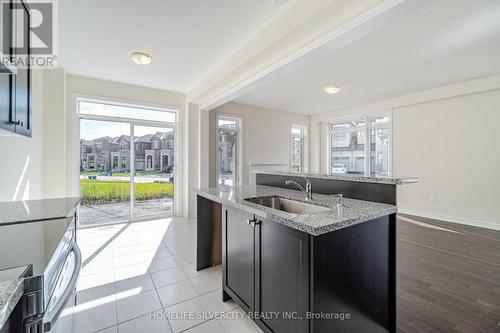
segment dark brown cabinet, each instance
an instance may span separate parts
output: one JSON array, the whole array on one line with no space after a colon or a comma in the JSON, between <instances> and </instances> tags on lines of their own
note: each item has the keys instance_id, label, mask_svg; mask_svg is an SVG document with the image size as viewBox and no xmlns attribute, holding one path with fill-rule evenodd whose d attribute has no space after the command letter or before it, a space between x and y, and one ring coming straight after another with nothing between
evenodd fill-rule
<instances>
[{"instance_id":1,"label":"dark brown cabinet","mask_svg":"<svg viewBox=\"0 0 500 333\"><path fill-rule=\"evenodd\" d=\"M23 40L14 42L11 37L6 44L10 45L10 48L3 47L3 52L6 56L11 58L11 62L18 65L16 74L0 74L0 128L26 136L32 136L32 117L31 84L31 67L29 63L31 56L30 22L31 18L29 8L25 2L21 0L20 5L22 10L13 10L13 4L11 4L11 12L7 13L3 12L1 15L11 21L3 25L4 29L10 29L12 33L3 35L15 36ZM24 60L19 62L19 57ZM5 6L2 10L6 10ZM15 18L14 13L17 13Z\"/></svg>"},{"instance_id":2,"label":"dark brown cabinet","mask_svg":"<svg viewBox=\"0 0 500 333\"><path fill-rule=\"evenodd\" d=\"M308 322L306 318L309 307L309 238L307 234L264 219L256 228L257 266L256 273L258 287L256 301L256 312L264 314L276 313L276 316L261 316L260 323L273 332L305 333L309 331Z\"/></svg>"},{"instance_id":3,"label":"dark brown cabinet","mask_svg":"<svg viewBox=\"0 0 500 333\"><path fill-rule=\"evenodd\" d=\"M255 215L242 212L238 210L223 208L223 289L230 297L236 300L245 311L257 314L256 321L261 328L269 332L292 332L302 333L309 332L308 323L305 317L309 307L308 294L308 277L309 267L308 250L309 239L307 234L275 223L271 221L257 219Z\"/></svg>"},{"instance_id":4,"label":"dark brown cabinet","mask_svg":"<svg viewBox=\"0 0 500 333\"><path fill-rule=\"evenodd\" d=\"M264 332L283 333L340 332L396 332L395 235L395 218L394 214L317 236L312 235L239 210L223 206L222 213L223 300L234 299L247 313L251 313L255 322Z\"/></svg>"},{"instance_id":5,"label":"dark brown cabinet","mask_svg":"<svg viewBox=\"0 0 500 333\"><path fill-rule=\"evenodd\" d=\"M224 218L225 224L223 227L223 253L224 271L223 282L224 286L231 295L232 298L237 298L247 312L253 312L255 303L255 268L256 264L255 251L255 228L250 225L254 219L253 215L240 212L236 210L232 210L224 209Z\"/></svg>"}]
</instances>

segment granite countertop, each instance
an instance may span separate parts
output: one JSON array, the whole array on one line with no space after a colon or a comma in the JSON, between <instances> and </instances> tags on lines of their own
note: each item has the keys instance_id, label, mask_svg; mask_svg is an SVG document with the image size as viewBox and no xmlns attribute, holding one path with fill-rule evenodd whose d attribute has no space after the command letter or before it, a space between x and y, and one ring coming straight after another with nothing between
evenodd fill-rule
<instances>
[{"instance_id":1,"label":"granite countertop","mask_svg":"<svg viewBox=\"0 0 500 333\"><path fill-rule=\"evenodd\" d=\"M206 198L237 209L240 209L263 218L268 218L273 221L287 226L316 236L333 231L361 223L397 212L397 206L352 199L344 198L344 205L341 209L337 207L338 198L333 195L329 195L313 194L313 200L307 203L326 207L332 210L319 213L299 215L286 212L266 207L244 200L245 198L276 196L295 200L305 202L305 194L300 191L292 190L260 185L253 185L249 186L236 186L234 187L224 186L213 188L195 190L197 194Z\"/></svg>"},{"instance_id":2,"label":"granite countertop","mask_svg":"<svg viewBox=\"0 0 500 333\"><path fill-rule=\"evenodd\" d=\"M24 290L24 280L22 277L28 268L28 266L23 266L14 268L0 271L0 330L8 319L11 313L21 298L23 294Z\"/></svg>"},{"instance_id":3,"label":"granite countertop","mask_svg":"<svg viewBox=\"0 0 500 333\"><path fill-rule=\"evenodd\" d=\"M12 311L15 307L23 294L24 289L23 278L1 282L0 283L0 327L1 329L9 317Z\"/></svg>"},{"instance_id":4,"label":"granite countertop","mask_svg":"<svg viewBox=\"0 0 500 333\"><path fill-rule=\"evenodd\" d=\"M381 184L398 185L403 185L407 184L418 183L418 177L370 177L360 176L345 174L322 174L306 173L274 171L261 171L257 170L253 173L258 174L285 176L300 177L322 179L336 180L356 182L373 183Z\"/></svg>"},{"instance_id":5,"label":"granite countertop","mask_svg":"<svg viewBox=\"0 0 500 333\"><path fill-rule=\"evenodd\" d=\"M74 209L81 200L77 197L71 197L69 198L46 199L38 200L17 201L7 202L0 202L0 226L18 223L24 223L36 221L53 220L72 217Z\"/></svg>"}]
</instances>

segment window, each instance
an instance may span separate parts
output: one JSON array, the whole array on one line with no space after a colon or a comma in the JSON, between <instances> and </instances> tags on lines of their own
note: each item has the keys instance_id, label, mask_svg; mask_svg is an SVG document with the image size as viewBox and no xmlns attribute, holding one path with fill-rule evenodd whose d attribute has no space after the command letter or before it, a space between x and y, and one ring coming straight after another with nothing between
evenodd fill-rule
<instances>
[{"instance_id":1,"label":"window","mask_svg":"<svg viewBox=\"0 0 500 333\"><path fill-rule=\"evenodd\" d=\"M174 159L177 149L175 144L177 125L174 121L177 113L173 111L131 106L116 105L77 98L77 116L79 120L80 172L76 182L79 186L81 200L79 225L92 225L102 223L112 223L172 214L176 205L177 187ZM165 121L153 120L157 116ZM162 144L172 148L159 148Z\"/></svg>"},{"instance_id":2,"label":"window","mask_svg":"<svg viewBox=\"0 0 500 333\"><path fill-rule=\"evenodd\" d=\"M332 163L331 172L334 173L343 173L363 175L365 170L364 163L361 163L360 158L364 158L365 137L362 131L352 131L354 132L334 133L331 136L331 141L330 145L331 149L331 165Z\"/></svg>"},{"instance_id":3,"label":"window","mask_svg":"<svg viewBox=\"0 0 500 333\"><path fill-rule=\"evenodd\" d=\"M291 157L290 170L298 172L304 172L305 158L305 143L306 131L305 127L301 126L292 126L291 131Z\"/></svg>"},{"instance_id":4,"label":"window","mask_svg":"<svg viewBox=\"0 0 500 333\"><path fill-rule=\"evenodd\" d=\"M177 119L177 112L169 110L163 109L145 108L137 106L127 106L116 104L110 104L99 102L80 100L78 112L83 115L94 115L108 117L112 117L153 121L176 123Z\"/></svg>"},{"instance_id":5,"label":"window","mask_svg":"<svg viewBox=\"0 0 500 333\"><path fill-rule=\"evenodd\" d=\"M390 158L391 136L391 119L390 115L385 114L383 115L372 115L346 120L337 121L329 124L329 169L331 173L339 173L369 176L389 176L391 163Z\"/></svg>"},{"instance_id":6,"label":"window","mask_svg":"<svg viewBox=\"0 0 500 333\"><path fill-rule=\"evenodd\" d=\"M239 123L238 120L234 120L228 119L219 118L218 121L218 127L221 128L236 129L239 127L238 124Z\"/></svg>"},{"instance_id":7,"label":"window","mask_svg":"<svg viewBox=\"0 0 500 333\"><path fill-rule=\"evenodd\" d=\"M347 135L345 134L347 133L335 133L334 136L335 140L345 140Z\"/></svg>"},{"instance_id":8,"label":"window","mask_svg":"<svg viewBox=\"0 0 500 333\"><path fill-rule=\"evenodd\" d=\"M389 128L381 128L379 129L372 129L371 132L370 159L370 165L371 175L376 176L389 176Z\"/></svg>"},{"instance_id":9,"label":"window","mask_svg":"<svg viewBox=\"0 0 500 333\"><path fill-rule=\"evenodd\" d=\"M240 160L239 152L240 150L240 141L241 119L231 117L219 116L217 119L218 143L217 152L218 153L217 160L218 165L217 168L217 181L218 185L225 185L232 186L240 182L239 172L240 168L239 164Z\"/></svg>"}]
</instances>

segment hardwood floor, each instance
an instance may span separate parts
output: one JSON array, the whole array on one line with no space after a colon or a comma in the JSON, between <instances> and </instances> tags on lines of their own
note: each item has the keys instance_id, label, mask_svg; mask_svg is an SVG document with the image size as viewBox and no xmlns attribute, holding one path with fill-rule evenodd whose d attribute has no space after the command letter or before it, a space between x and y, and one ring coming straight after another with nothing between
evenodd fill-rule
<instances>
[{"instance_id":1,"label":"hardwood floor","mask_svg":"<svg viewBox=\"0 0 500 333\"><path fill-rule=\"evenodd\" d=\"M399 332L500 332L500 231L478 228L406 215L398 215L398 328Z\"/></svg>"}]
</instances>

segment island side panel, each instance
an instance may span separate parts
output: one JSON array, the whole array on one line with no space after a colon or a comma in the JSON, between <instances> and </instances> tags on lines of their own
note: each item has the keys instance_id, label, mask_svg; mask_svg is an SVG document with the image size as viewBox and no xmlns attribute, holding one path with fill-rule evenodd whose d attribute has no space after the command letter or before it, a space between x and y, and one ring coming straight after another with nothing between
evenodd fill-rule
<instances>
[{"instance_id":1,"label":"island side panel","mask_svg":"<svg viewBox=\"0 0 500 333\"><path fill-rule=\"evenodd\" d=\"M197 271L217 265L222 265L222 205L199 195L197 197L197 250L196 267Z\"/></svg>"},{"instance_id":2,"label":"island side panel","mask_svg":"<svg viewBox=\"0 0 500 333\"><path fill-rule=\"evenodd\" d=\"M337 319L314 318L311 323L312 332L396 332L396 254L395 213L394 214L318 236L312 237L312 285L313 294L311 300L312 312L318 314L329 314L336 313L342 315L349 313L350 319L341 320Z\"/></svg>"},{"instance_id":3,"label":"island side panel","mask_svg":"<svg viewBox=\"0 0 500 333\"><path fill-rule=\"evenodd\" d=\"M360 182L326 179L313 178L309 178L312 184L312 189L313 193L324 194L342 194L348 198L363 200L396 205L396 185ZM296 186L284 184L286 180L294 180L301 184L305 183L301 176L287 176L262 174L256 173L256 184L296 190Z\"/></svg>"}]
</instances>

